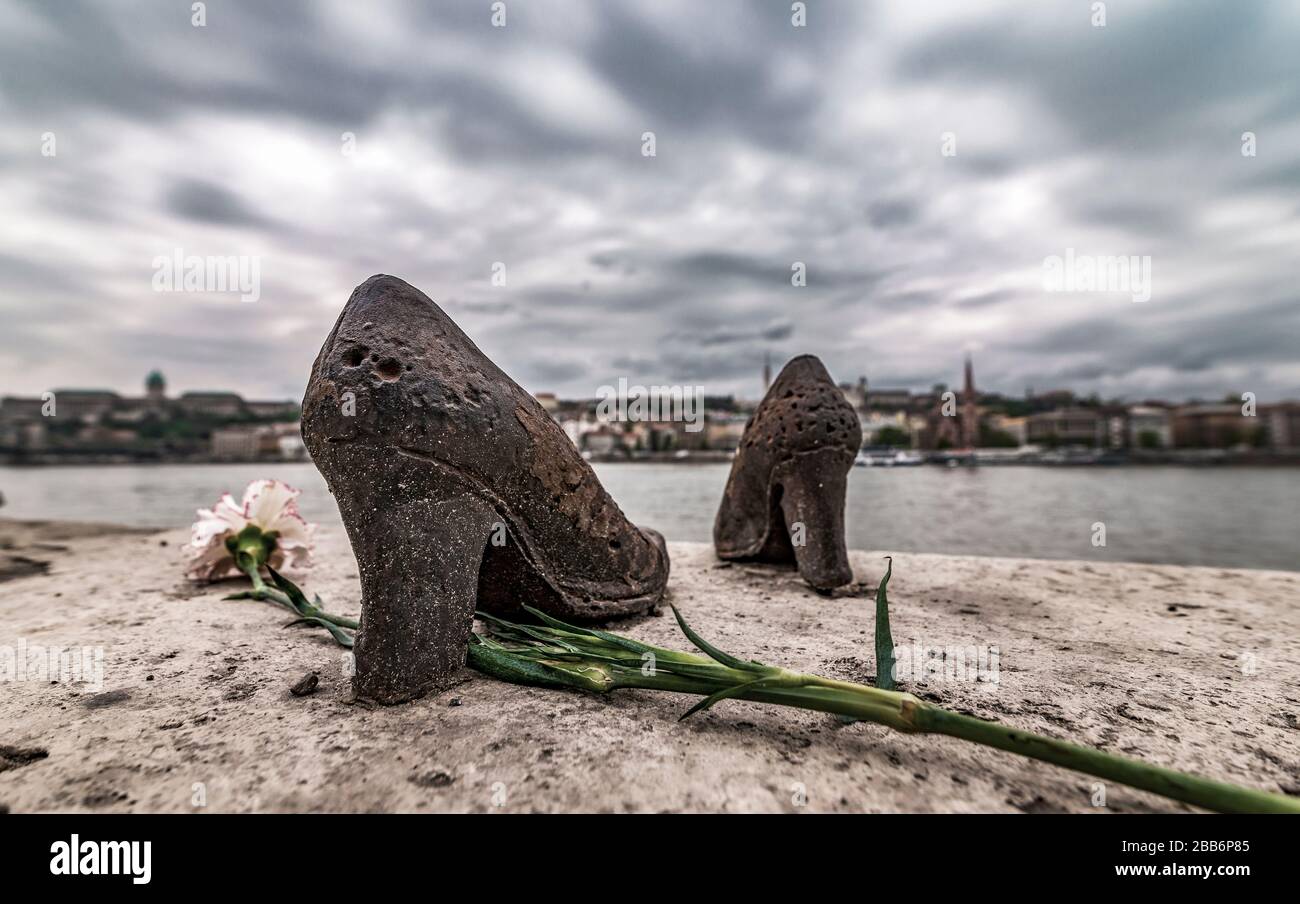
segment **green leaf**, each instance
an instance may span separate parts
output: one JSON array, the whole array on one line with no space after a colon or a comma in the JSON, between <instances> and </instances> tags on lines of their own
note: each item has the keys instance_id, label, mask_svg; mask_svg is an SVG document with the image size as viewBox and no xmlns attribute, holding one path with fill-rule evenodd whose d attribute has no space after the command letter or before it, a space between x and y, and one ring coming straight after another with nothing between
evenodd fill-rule
<instances>
[{"instance_id":1,"label":"green leaf","mask_svg":"<svg viewBox=\"0 0 1300 904\"><path fill-rule=\"evenodd\" d=\"M536 617L551 628L602 640L615 646L637 653L650 652L658 652L658 649L622 636L592 629L586 629L570 625L529 606L523 605L524 610Z\"/></svg>"},{"instance_id":2,"label":"green leaf","mask_svg":"<svg viewBox=\"0 0 1300 904\"><path fill-rule=\"evenodd\" d=\"M895 663L894 648L889 619L887 592L886 588L892 572L892 557L886 556L887 569L879 584L876 595L875 639L875 652L877 671L875 686L883 690L893 690L895 686L893 678L893 670Z\"/></svg>"},{"instance_id":3,"label":"green leaf","mask_svg":"<svg viewBox=\"0 0 1300 904\"><path fill-rule=\"evenodd\" d=\"M578 653L584 653L582 648L575 645L558 632L536 627L509 622L487 613L476 612L475 617L485 621L493 632L511 641L521 643L529 643L536 641Z\"/></svg>"},{"instance_id":4,"label":"green leaf","mask_svg":"<svg viewBox=\"0 0 1300 904\"><path fill-rule=\"evenodd\" d=\"M467 661L470 667L498 679L513 683L555 688L573 688L590 691L603 692L609 689L609 683L591 679L580 674L530 659L499 647L478 641L470 644L467 653Z\"/></svg>"},{"instance_id":5,"label":"green leaf","mask_svg":"<svg viewBox=\"0 0 1300 904\"><path fill-rule=\"evenodd\" d=\"M772 668L756 661L747 661L741 660L722 651L711 645L691 629L675 606L671 606L672 610L681 630L694 645L718 662L731 668L750 672L767 671Z\"/></svg>"},{"instance_id":6,"label":"green leaf","mask_svg":"<svg viewBox=\"0 0 1300 904\"><path fill-rule=\"evenodd\" d=\"M757 678L757 679L715 692L694 705L677 720L683 721L696 713L710 708L722 700L734 697L750 689L756 689L768 682L768 678Z\"/></svg>"},{"instance_id":7,"label":"green leaf","mask_svg":"<svg viewBox=\"0 0 1300 904\"><path fill-rule=\"evenodd\" d=\"M221 598L225 600L245 600L268 601L281 606L296 614L300 614L297 609L284 595L269 589L251 590L233 593Z\"/></svg>"},{"instance_id":8,"label":"green leaf","mask_svg":"<svg viewBox=\"0 0 1300 904\"><path fill-rule=\"evenodd\" d=\"M299 587L291 581L280 574L267 563L266 568L277 588L287 596L297 611L305 616L314 612L316 607L311 605Z\"/></svg>"},{"instance_id":9,"label":"green leaf","mask_svg":"<svg viewBox=\"0 0 1300 904\"><path fill-rule=\"evenodd\" d=\"M354 647L354 638L339 627L323 619L312 616L306 616L293 620L284 626L290 627L300 624L312 624L326 628L338 643L343 647L350 648Z\"/></svg>"}]
</instances>

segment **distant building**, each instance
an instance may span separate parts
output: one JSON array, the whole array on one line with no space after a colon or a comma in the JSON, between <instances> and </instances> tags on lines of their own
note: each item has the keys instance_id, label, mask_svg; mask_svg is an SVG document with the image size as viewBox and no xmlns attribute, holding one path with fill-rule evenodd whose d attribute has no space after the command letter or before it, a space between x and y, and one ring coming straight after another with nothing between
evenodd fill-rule
<instances>
[{"instance_id":1,"label":"distant building","mask_svg":"<svg viewBox=\"0 0 1300 904\"><path fill-rule=\"evenodd\" d=\"M121 422L137 422L148 416L161 415L176 411L191 415L221 418L253 417L262 419L297 418L300 410L294 401L246 401L237 393L218 391L187 391L177 399L169 400L166 395L166 383L162 374L155 370L145 380L145 396L136 398L124 397L110 390L79 389L55 389L53 393L56 417L80 420L97 420L108 417ZM0 404L0 418L19 416L40 416L43 400L39 398L6 397Z\"/></svg>"},{"instance_id":2,"label":"distant building","mask_svg":"<svg viewBox=\"0 0 1300 904\"><path fill-rule=\"evenodd\" d=\"M991 430L1010 436L1020 446L1026 445L1028 441L1028 417L1013 417L999 414L991 416L988 420L988 425Z\"/></svg>"},{"instance_id":3,"label":"distant building","mask_svg":"<svg viewBox=\"0 0 1300 904\"><path fill-rule=\"evenodd\" d=\"M913 403L913 396L910 390L904 389L895 389L887 388L883 389L871 388L866 396L866 405L871 408L880 409L906 409Z\"/></svg>"},{"instance_id":4,"label":"distant building","mask_svg":"<svg viewBox=\"0 0 1300 904\"><path fill-rule=\"evenodd\" d=\"M56 417L83 420L99 420L127 401L115 392L106 390L57 389L53 391Z\"/></svg>"},{"instance_id":5,"label":"distant building","mask_svg":"<svg viewBox=\"0 0 1300 904\"><path fill-rule=\"evenodd\" d=\"M1292 451L1300 449L1300 402L1282 402L1261 410L1260 416L1266 423L1269 446L1276 451Z\"/></svg>"},{"instance_id":6,"label":"distant building","mask_svg":"<svg viewBox=\"0 0 1300 904\"><path fill-rule=\"evenodd\" d=\"M245 413L244 399L236 393L215 391L193 391L183 393L177 400L178 406L188 414L216 417L236 417Z\"/></svg>"},{"instance_id":7,"label":"distant building","mask_svg":"<svg viewBox=\"0 0 1300 904\"><path fill-rule=\"evenodd\" d=\"M261 425L242 425L213 429L210 444L211 457L218 460L233 461L300 460L306 459L306 449L296 424L265 424Z\"/></svg>"},{"instance_id":8,"label":"distant building","mask_svg":"<svg viewBox=\"0 0 1300 904\"><path fill-rule=\"evenodd\" d=\"M918 436L920 448L934 450L973 449L978 447L980 438L980 417L977 394L974 383L972 359L967 355L964 364L964 386L961 393L950 392L944 384L936 384L931 393L911 396L911 409L920 412L926 421Z\"/></svg>"},{"instance_id":9,"label":"distant building","mask_svg":"<svg viewBox=\"0 0 1300 904\"><path fill-rule=\"evenodd\" d=\"M249 415L262 420L281 419L297 419L300 415L300 408L296 402L288 401L243 401L243 409Z\"/></svg>"},{"instance_id":10,"label":"distant building","mask_svg":"<svg viewBox=\"0 0 1300 904\"><path fill-rule=\"evenodd\" d=\"M1244 415L1238 403L1189 405L1175 409L1172 420L1173 443L1180 448L1228 448L1255 441L1257 432L1263 429L1259 417Z\"/></svg>"},{"instance_id":11,"label":"distant building","mask_svg":"<svg viewBox=\"0 0 1300 904\"><path fill-rule=\"evenodd\" d=\"M582 434L582 451L597 455L605 455L613 453L621 444L620 437L607 424L601 424L595 428Z\"/></svg>"},{"instance_id":12,"label":"distant building","mask_svg":"<svg viewBox=\"0 0 1300 904\"><path fill-rule=\"evenodd\" d=\"M843 383L839 384L839 388L845 399L856 411L862 411L866 409L868 393L866 376L860 377L856 384Z\"/></svg>"},{"instance_id":13,"label":"distant building","mask_svg":"<svg viewBox=\"0 0 1300 904\"><path fill-rule=\"evenodd\" d=\"M945 403L940 396L936 400L926 418L926 425L922 433L922 448L934 450L956 449L961 447L961 431L956 414L945 414Z\"/></svg>"},{"instance_id":14,"label":"distant building","mask_svg":"<svg viewBox=\"0 0 1300 904\"><path fill-rule=\"evenodd\" d=\"M47 425L38 415L35 419L11 420L0 421L0 447L14 450L31 451L39 451L47 446L48 434Z\"/></svg>"},{"instance_id":15,"label":"distant building","mask_svg":"<svg viewBox=\"0 0 1300 904\"><path fill-rule=\"evenodd\" d=\"M130 429L109 427L97 422L88 422L78 429L75 435L77 443L86 447L124 447L129 446L135 442L137 438L136 432Z\"/></svg>"},{"instance_id":16,"label":"distant building","mask_svg":"<svg viewBox=\"0 0 1300 904\"><path fill-rule=\"evenodd\" d=\"M1102 445L1111 449L1123 449L1129 447L1129 418L1128 409L1121 405L1109 405L1098 408L1098 415L1102 423Z\"/></svg>"},{"instance_id":17,"label":"distant building","mask_svg":"<svg viewBox=\"0 0 1300 904\"><path fill-rule=\"evenodd\" d=\"M1105 444L1105 426L1102 418L1096 410L1074 407L1029 415L1027 419L1027 437L1029 443L1045 445L1069 445L1100 446Z\"/></svg>"},{"instance_id":18,"label":"distant building","mask_svg":"<svg viewBox=\"0 0 1300 904\"><path fill-rule=\"evenodd\" d=\"M942 402L942 392L929 392L912 394L908 408L910 412L927 416Z\"/></svg>"},{"instance_id":19,"label":"distant building","mask_svg":"<svg viewBox=\"0 0 1300 904\"><path fill-rule=\"evenodd\" d=\"M707 447L711 449L732 450L738 448L747 420L742 416L734 417L711 419L707 422L705 431Z\"/></svg>"},{"instance_id":20,"label":"distant building","mask_svg":"<svg viewBox=\"0 0 1300 904\"><path fill-rule=\"evenodd\" d=\"M1031 391L1027 393L1027 400L1036 410L1047 411L1072 407L1075 402L1075 394L1070 390L1052 390L1047 392L1035 394Z\"/></svg>"},{"instance_id":21,"label":"distant building","mask_svg":"<svg viewBox=\"0 0 1300 904\"><path fill-rule=\"evenodd\" d=\"M142 397L124 397L113 391L97 389L57 389L38 398L6 397L0 400L0 453L25 461L35 451L46 457L96 456L117 459L142 458L152 460L206 457L218 449L221 457L248 460L265 457L299 456L293 439L280 442L285 433L296 434L300 408L294 401L247 401L233 392L188 392L175 399L168 399L166 380L157 369L146 375ZM229 433L214 438L219 429L253 421L273 429L264 442L256 436Z\"/></svg>"},{"instance_id":22,"label":"distant building","mask_svg":"<svg viewBox=\"0 0 1300 904\"><path fill-rule=\"evenodd\" d=\"M308 452L297 425L293 425L295 429L289 433L283 433L278 437L279 453L279 458L286 461L304 461L308 459Z\"/></svg>"},{"instance_id":23,"label":"distant building","mask_svg":"<svg viewBox=\"0 0 1300 904\"><path fill-rule=\"evenodd\" d=\"M49 435L49 419L41 415L44 404L42 399L11 397L0 398L0 447L21 452L37 451L46 447Z\"/></svg>"},{"instance_id":24,"label":"distant building","mask_svg":"<svg viewBox=\"0 0 1300 904\"><path fill-rule=\"evenodd\" d=\"M211 454L213 458L226 461L258 461L279 449L274 434L261 428L239 427L216 429L211 434Z\"/></svg>"},{"instance_id":25,"label":"distant building","mask_svg":"<svg viewBox=\"0 0 1300 904\"><path fill-rule=\"evenodd\" d=\"M7 396L0 400L0 421L11 423L23 420L42 417L43 400L39 398L30 398Z\"/></svg>"},{"instance_id":26,"label":"distant building","mask_svg":"<svg viewBox=\"0 0 1300 904\"><path fill-rule=\"evenodd\" d=\"M1167 408L1157 406L1141 405L1128 408L1128 443L1131 448L1140 449L1161 449L1170 447L1173 443L1172 426L1170 414Z\"/></svg>"},{"instance_id":27,"label":"distant building","mask_svg":"<svg viewBox=\"0 0 1300 904\"><path fill-rule=\"evenodd\" d=\"M881 437L882 431L897 431L908 436L909 442L914 440L912 426L909 417L905 411L900 410L890 414L877 411L872 411L860 418L864 446L883 444Z\"/></svg>"},{"instance_id":28,"label":"distant building","mask_svg":"<svg viewBox=\"0 0 1300 904\"><path fill-rule=\"evenodd\" d=\"M582 428L582 422L577 419L563 419L558 422L561 428L569 439L572 444L577 448L581 448L580 436L580 432Z\"/></svg>"},{"instance_id":29,"label":"distant building","mask_svg":"<svg viewBox=\"0 0 1300 904\"><path fill-rule=\"evenodd\" d=\"M147 375L145 383L146 389L146 400L156 408L160 407L165 400L166 382L160 371L154 370Z\"/></svg>"}]
</instances>

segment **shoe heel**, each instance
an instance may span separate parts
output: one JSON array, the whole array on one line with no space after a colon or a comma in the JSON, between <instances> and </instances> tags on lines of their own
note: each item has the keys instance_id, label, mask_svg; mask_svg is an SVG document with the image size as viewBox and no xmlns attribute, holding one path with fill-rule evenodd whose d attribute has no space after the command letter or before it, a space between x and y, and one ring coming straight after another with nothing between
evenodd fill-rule
<instances>
[{"instance_id":1,"label":"shoe heel","mask_svg":"<svg viewBox=\"0 0 1300 904\"><path fill-rule=\"evenodd\" d=\"M780 510L800 574L809 585L820 591L828 591L852 582L853 576L846 549L844 512L847 484L847 471L842 450L825 449L799 456L788 472L779 476L781 487Z\"/></svg>"},{"instance_id":2,"label":"shoe heel","mask_svg":"<svg viewBox=\"0 0 1300 904\"><path fill-rule=\"evenodd\" d=\"M358 517L345 517L346 525L364 524L364 532L348 529L358 558L362 590L362 613L355 648L354 690L358 698L391 705L446 688L465 663L467 641L472 628L480 564L493 527L499 519L494 510L479 497L452 484L421 488L422 497L361 510ZM421 475L409 475L408 487L422 484Z\"/></svg>"}]
</instances>

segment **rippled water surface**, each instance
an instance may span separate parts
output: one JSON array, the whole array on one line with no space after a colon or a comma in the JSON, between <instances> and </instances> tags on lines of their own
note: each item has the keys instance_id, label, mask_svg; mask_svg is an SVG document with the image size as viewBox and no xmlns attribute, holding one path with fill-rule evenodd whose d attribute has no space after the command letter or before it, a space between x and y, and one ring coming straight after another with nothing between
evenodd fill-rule
<instances>
[{"instance_id":1,"label":"rippled water surface","mask_svg":"<svg viewBox=\"0 0 1300 904\"><path fill-rule=\"evenodd\" d=\"M1095 467L1089 468L997 467L947 469L930 467L854 469L849 482L848 541L855 548L1045 558L1098 559L1300 570L1300 471L1284 468ZM194 508L211 504L223 490L238 494L249 480L264 476L279 477L304 490L300 508L311 521L338 522L338 514L321 478L311 464L245 465L228 464L31 468L0 468L0 490L8 501L0 516L105 521L138 525L175 526L190 523ZM728 465L652 464L596 464L598 476L630 518L660 530L671 540L710 541L713 517L728 473ZM1093 547L1094 523L1106 525L1106 547Z\"/></svg>"}]
</instances>

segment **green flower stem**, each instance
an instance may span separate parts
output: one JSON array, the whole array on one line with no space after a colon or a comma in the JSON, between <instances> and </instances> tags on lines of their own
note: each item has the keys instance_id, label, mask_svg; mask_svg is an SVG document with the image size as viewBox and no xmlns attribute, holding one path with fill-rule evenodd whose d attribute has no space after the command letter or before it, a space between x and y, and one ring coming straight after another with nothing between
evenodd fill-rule
<instances>
[{"instance_id":1,"label":"green flower stem","mask_svg":"<svg viewBox=\"0 0 1300 904\"><path fill-rule=\"evenodd\" d=\"M1300 800L1293 798L1221 782L1106 753L1098 750L1016 729L923 704L915 716L919 730L947 735L1019 754L1221 813L1300 813Z\"/></svg>"},{"instance_id":2,"label":"green flower stem","mask_svg":"<svg viewBox=\"0 0 1300 904\"><path fill-rule=\"evenodd\" d=\"M809 676L816 684L791 691L784 689L747 691L737 694L736 698L823 711L884 724L903 732L940 734L1007 751L1221 813L1300 813L1300 800L1196 776L950 711L927 703L905 693L880 691L870 687Z\"/></svg>"},{"instance_id":3,"label":"green flower stem","mask_svg":"<svg viewBox=\"0 0 1300 904\"><path fill-rule=\"evenodd\" d=\"M573 627L528 608L546 626L518 625L480 614L490 627L487 634L473 636L467 653L470 666L493 677L514 683L606 693L617 688L640 688L698 695L705 698L681 717L685 718L724 699L739 699L825 712L881 724L905 733L942 734L1032 758L1218 812L1233 813L1300 813L1300 799L1206 779L946 710L902 692L820 677L737 659L717 649L694 633L678 613L679 627L708 657L656 647L617 635Z\"/></svg>"},{"instance_id":4,"label":"green flower stem","mask_svg":"<svg viewBox=\"0 0 1300 904\"><path fill-rule=\"evenodd\" d=\"M251 590L230 595L225 599L252 599L273 602L293 612L297 617L291 624L307 623L326 628L340 645L350 648L354 639L340 628L356 630L360 627L358 621L325 612L318 597L311 603L296 585L280 574L268 562L275 545L274 533L262 533L255 525L249 525L238 535L227 540L227 546L233 556L236 567L248 577L253 585ZM276 585L273 589L266 584L261 575L264 566Z\"/></svg>"},{"instance_id":5,"label":"green flower stem","mask_svg":"<svg viewBox=\"0 0 1300 904\"><path fill-rule=\"evenodd\" d=\"M355 630L359 629L359 621L342 616L334 615L326 612L312 605L310 614L315 617L331 623L338 626Z\"/></svg>"},{"instance_id":6,"label":"green flower stem","mask_svg":"<svg viewBox=\"0 0 1300 904\"><path fill-rule=\"evenodd\" d=\"M252 589L243 593L231 595L228 599L235 598L243 598L274 602L296 613L297 609L286 595L277 590L266 585L260 573L260 569L254 564L248 556L242 556L236 555L236 565L242 572L248 576L252 584Z\"/></svg>"},{"instance_id":7,"label":"green flower stem","mask_svg":"<svg viewBox=\"0 0 1300 904\"><path fill-rule=\"evenodd\" d=\"M327 629L339 644L349 648L353 646L355 638L342 629L342 627L356 628L358 623L352 620L326 613L320 605L320 597L316 596L314 602L309 602L299 587L268 564L266 568L279 591L287 597L293 608L300 616L294 623L316 624Z\"/></svg>"},{"instance_id":8,"label":"green flower stem","mask_svg":"<svg viewBox=\"0 0 1300 904\"><path fill-rule=\"evenodd\" d=\"M243 567L241 564L241 569L250 579L253 586L252 593L259 595L265 595L268 589L263 580L257 567Z\"/></svg>"}]
</instances>

